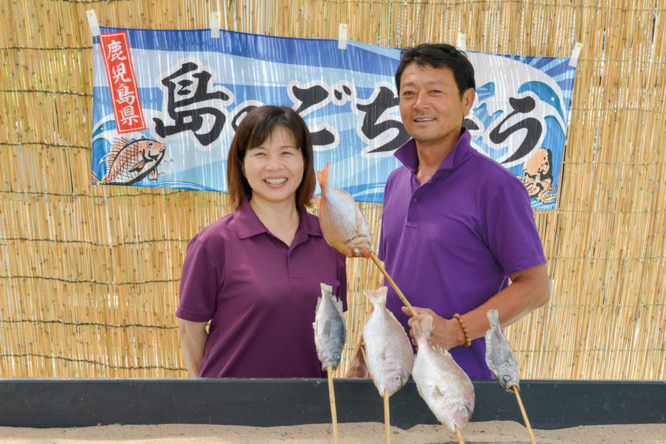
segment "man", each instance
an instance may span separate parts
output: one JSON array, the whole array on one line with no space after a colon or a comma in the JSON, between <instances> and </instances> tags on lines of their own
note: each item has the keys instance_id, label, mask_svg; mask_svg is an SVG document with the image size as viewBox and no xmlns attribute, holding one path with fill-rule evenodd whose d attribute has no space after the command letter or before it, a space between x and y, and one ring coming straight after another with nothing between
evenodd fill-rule
<instances>
[{"instance_id":1,"label":"man","mask_svg":"<svg viewBox=\"0 0 666 444\"><path fill-rule=\"evenodd\" d=\"M463 53L446 44L424 44L403 50L396 77L402 121L412 139L396 151L395 156L404 164L390 174L385 191L379 252L387 270L415 309L418 315L412 318L390 286L386 305L411 334L410 324L429 313L434 321L431 342L450 351L455 360L472 379L491 379L492 375L485 363L485 333L489 327L486 312L491 309L498 309L500 322L504 327L548 302L550 291L544 254L525 187L514 175L497 163L470 146L470 134L461 124L474 103L475 87L473 67ZM361 355L356 354L349 376L363 376L365 371Z\"/></svg>"}]
</instances>

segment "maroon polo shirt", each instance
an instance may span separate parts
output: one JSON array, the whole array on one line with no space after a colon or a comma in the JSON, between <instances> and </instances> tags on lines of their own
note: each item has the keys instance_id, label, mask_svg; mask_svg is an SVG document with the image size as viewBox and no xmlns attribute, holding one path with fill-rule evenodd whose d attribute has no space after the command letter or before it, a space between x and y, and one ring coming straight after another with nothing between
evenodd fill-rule
<instances>
[{"instance_id":1,"label":"maroon polo shirt","mask_svg":"<svg viewBox=\"0 0 666 444\"><path fill-rule=\"evenodd\" d=\"M321 294L320 283L330 284L346 310L346 280L345 257L328 245L323 237L317 218L301 208L299 226L290 247L273 235L260 221L246 199L238 210L227 215L204 229L191 240L187 248L180 285L180 302L175 316L189 321L200 322L211 320L210 330L199 372L200 377L324 377L314 343L313 325L317 299Z\"/></svg>"},{"instance_id":2,"label":"maroon polo shirt","mask_svg":"<svg viewBox=\"0 0 666 444\"><path fill-rule=\"evenodd\" d=\"M481 305L508 285L509 275L546 262L527 191L516 177L492 159L476 151L470 144L470 133L464 128L459 140L432 177L423 185L416 179L419 164L415 143L413 138L395 152L395 156L404 164L389 175L385 191L379 252L390 275L412 305L429 308L444 318L450 318L456 313L464 314ZM470 348L456 347L450 350L454 359L472 379L493 379L485 361L485 338L474 339ZM390 286L387 298L387 306L408 331L407 316L401 311L402 303Z\"/></svg>"}]
</instances>

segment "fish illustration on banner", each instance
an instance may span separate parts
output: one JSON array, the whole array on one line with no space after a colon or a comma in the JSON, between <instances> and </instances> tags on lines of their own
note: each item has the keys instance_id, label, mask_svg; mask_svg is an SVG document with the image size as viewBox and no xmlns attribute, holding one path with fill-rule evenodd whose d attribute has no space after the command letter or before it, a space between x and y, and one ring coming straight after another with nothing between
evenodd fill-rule
<instances>
[{"instance_id":1,"label":"fish illustration on banner","mask_svg":"<svg viewBox=\"0 0 666 444\"><path fill-rule=\"evenodd\" d=\"M392 153L411 138L401 123L394 77L400 56L400 49L350 42L345 50L337 49L337 40L287 38L221 31L219 38L211 38L210 30L162 30L101 28L102 36L94 38L94 58L92 167L98 183L227 192L225 156L238 124L251 109L267 104L292 107L303 117L311 131L317 171L328 162L336 175L329 179L359 202L381 202L387 177L400 164ZM560 178L575 70L569 58L531 57L466 52L476 70L476 100L464 123L472 135L472 145L507 168L525 184L534 208L554 209ZM150 140L165 147L159 160L146 154L146 164L121 177L109 159L127 162L126 156L119 156L118 139L130 141ZM122 53L115 47L102 50L99 39L106 34L125 36ZM119 127L124 111L126 123L140 114L145 127ZM120 68L121 56L133 61L134 68ZM109 57L116 57L116 67L106 68ZM127 171L141 162L137 160Z\"/></svg>"},{"instance_id":2,"label":"fish illustration on banner","mask_svg":"<svg viewBox=\"0 0 666 444\"><path fill-rule=\"evenodd\" d=\"M119 138L115 142L106 158L106 173L100 180L93 171L91 174L91 184L103 184L131 185L148 176L150 180L156 181L158 177L158 172L157 167L164 157L166 146L159 142L149 139L143 139L134 141L130 141L124 138Z\"/></svg>"}]
</instances>

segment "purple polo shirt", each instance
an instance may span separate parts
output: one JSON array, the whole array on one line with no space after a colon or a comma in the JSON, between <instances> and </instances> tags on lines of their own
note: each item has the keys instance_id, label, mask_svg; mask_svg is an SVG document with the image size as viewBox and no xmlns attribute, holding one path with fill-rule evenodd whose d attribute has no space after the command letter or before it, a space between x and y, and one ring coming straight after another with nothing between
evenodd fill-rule
<instances>
[{"instance_id":1,"label":"purple polo shirt","mask_svg":"<svg viewBox=\"0 0 666 444\"><path fill-rule=\"evenodd\" d=\"M317 298L321 295L320 282L330 284L346 310L346 280L345 257L328 245L323 237L317 218L304 210L300 210L300 222L292 244L288 246L268 231L258 218L246 200L239 209L205 228L191 240L187 248L180 285L180 302L175 316L189 321L200 322L211 320L210 330L199 372L201 377L325 377L315 349L313 326Z\"/></svg>"},{"instance_id":2,"label":"purple polo shirt","mask_svg":"<svg viewBox=\"0 0 666 444\"><path fill-rule=\"evenodd\" d=\"M417 181L418 160L415 141L411 140L396 151L395 156L404 164L389 175L385 191L379 252L389 273L412 305L429 308L444 318L450 318L456 313L464 314L479 306L508 285L508 275L546 262L527 192L521 182L505 168L470 146L470 133L464 128L458 142L432 177L422 185ZM455 360L472 379L493 379L485 361L485 338L477 338L468 349L461 346L450 350ZM408 317L401 312L402 303L390 286L386 305L407 329Z\"/></svg>"}]
</instances>

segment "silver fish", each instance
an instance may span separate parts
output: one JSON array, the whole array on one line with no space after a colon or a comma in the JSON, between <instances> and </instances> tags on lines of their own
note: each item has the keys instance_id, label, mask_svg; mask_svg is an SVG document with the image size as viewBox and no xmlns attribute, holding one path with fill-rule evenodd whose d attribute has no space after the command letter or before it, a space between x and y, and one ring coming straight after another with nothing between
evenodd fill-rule
<instances>
[{"instance_id":1,"label":"silver fish","mask_svg":"<svg viewBox=\"0 0 666 444\"><path fill-rule=\"evenodd\" d=\"M412 376L416 384L419 393L438 420L455 433L455 426L462 429L469 420L473 412L475 399L474 388L468 376L457 364L448 351L444 350L440 347L434 347L429 341L433 321L431 316L427 316L420 322L415 322L411 325L418 344L418 349L412 372Z\"/></svg>"},{"instance_id":2,"label":"silver fish","mask_svg":"<svg viewBox=\"0 0 666 444\"><path fill-rule=\"evenodd\" d=\"M375 308L366 322L363 329L363 339L365 343L365 355L368 371L382 397L386 392L390 396L399 390L408 380L414 361L414 357L410 341L404 329L391 312L386 309L387 287L382 287L375 290L363 292Z\"/></svg>"},{"instance_id":3,"label":"silver fish","mask_svg":"<svg viewBox=\"0 0 666 444\"><path fill-rule=\"evenodd\" d=\"M507 391L511 391L510 387L515 385L519 390L519 378L518 365L510 344L503 332L499 322L497 310L488 310L487 315L491 328L485 333L486 349L485 357L487 365L498 381Z\"/></svg>"},{"instance_id":4,"label":"silver fish","mask_svg":"<svg viewBox=\"0 0 666 444\"><path fill-rule=\"evenodd\" d=\"M342 302L332 296L332 287L324 283L320 283L322 295L318 300L316 307L315 322L313 323L315 344L318 356L322 364L322 369L325 370L331 365L335 370L339 364L346 339L346 330L345 323L342 313Z\"/></svg>"},{"instance_id":5,"label":"silver fish","mask_svg":"<svg viewBox=\"0 0 666 444\"><path fill-rule=\"evenodd\" d=\"M113 145L106 159L106 173L102 179L98 179L94 173L91 173L91 184L113 184L130 185L137 182L147 176L152 180L157 180L158 176L157 167L164 157L166 148L164 144L151 139L143 139L131 141L124 138L120 138L115 140Z\"/></svg>"}]
</instances>

